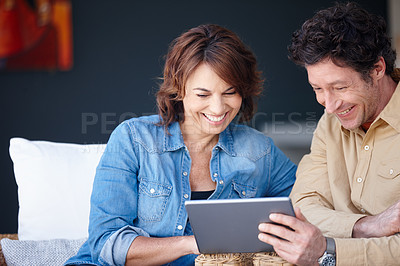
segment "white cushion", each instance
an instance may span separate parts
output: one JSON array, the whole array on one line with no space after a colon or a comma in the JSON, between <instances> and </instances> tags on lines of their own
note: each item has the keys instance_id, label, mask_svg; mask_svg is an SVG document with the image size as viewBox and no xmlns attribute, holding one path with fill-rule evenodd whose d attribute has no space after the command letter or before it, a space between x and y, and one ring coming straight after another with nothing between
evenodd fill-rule
<instances>
[{"instance_id":1,"label":"white cushion","mask_svg":"<svg viewBox=\"0 0 400 266\"><path fill-rule=\"evenodd\" d=\"M76 254L82 244L84 243L85 239L70 240L64 239L60 239L36 241L28 241L12 240L5 238L1 240L2 251L7 265L18 266L34 265L37 266L63 265L69 258Z\"/></svg>"},{"instance_id":2,"label":"white cushion","mask_svg":"<svg viewBox=\"0 0 400 266\"><path fill-rule=\"evenodd\" d=\"M19 208L18 225L18 236L20 240L78 239L88 237L88 227L90 198L96 167L105 148L105 144L72 144L43 141L32 141L21 138L11 138L9 152L14 165L14 172L18 189Z\"/></svg>"}]
</instances>

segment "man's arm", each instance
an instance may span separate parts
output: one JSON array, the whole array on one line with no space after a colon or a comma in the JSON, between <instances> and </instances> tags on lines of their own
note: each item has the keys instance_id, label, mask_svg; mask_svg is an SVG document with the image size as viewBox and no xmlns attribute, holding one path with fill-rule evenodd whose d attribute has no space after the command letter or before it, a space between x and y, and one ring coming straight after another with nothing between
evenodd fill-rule
<instances>
[{"instance_id":1,"label":"man's arm","mask_svg":"<svg viewBox=\"0 0 400 266\"><path fill-rule=\"evenodd\" d=\"M366 238L381 237L390 236L396 234L400 232L400 201L399 201L393 205L383 212L377 215L373 216L367 216L362 218L355 223L352 236L355 238Z\"/></svg>"},{"instance_id":2,"label":"man's arm","mask_svg":"<svg viewBox=\"0 0 400 266\"><path fill-rule=\"evenodd\" d=\"M328 147L331 153L341 153L340 146L334 138L338 138L333 132L336 127L340 126L337 121L325 113L320 120L314 134L311 147L311 153L303 157L298 168L296 181L290 196L295 207L299 207L307 219L313 224L318 226L324 235L332 237L351 237L354 225L359 220L366 215L360 213L352 203L350 198L351 190L345 165L337 165L338 160L332 156L328 157ZM329 167L341 168L334 173L338 175L330 179L328 172ZM340 185L340 189L336 189L333 193L330 181ZM334 198L341 200L335 202Z\"/></svg>"},{"instance_id":3,"label":"man's arm","mask_svg":"<svg viewBox=\"0 0 400 266\"><path fill-rule=\"evenodd\" d=\"M317 227L309 223L303 216L298 208L295 208L296 217L293 217L281 214L274 214L270 216L270 221L290 227L295 230L290 230L280 225L265 223L259 225L260 234L259 235L260 240L272 245L279 256L291 263L299 265L317 265L317 261L322 255L326 248L326 244L325 239ZM335 238L336 248L336 265L398 265L400 256L400 235L396 234L388 237L370 238Z\"/></svg>"}]
</instances>

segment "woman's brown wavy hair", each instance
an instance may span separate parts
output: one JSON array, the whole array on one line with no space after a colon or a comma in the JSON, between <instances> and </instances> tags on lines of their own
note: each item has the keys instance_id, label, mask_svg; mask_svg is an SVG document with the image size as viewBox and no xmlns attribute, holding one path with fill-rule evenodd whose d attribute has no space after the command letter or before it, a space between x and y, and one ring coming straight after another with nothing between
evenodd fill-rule
<instances>
[{"instance_id":1,"label":"woman's brown wavy hair","mask_svg":"<svg viewBox=\"0 0 400 266\"><path fill-rule=\"evenodd\" d=\"M182 101L185 95L185 85L188 78L201 63L209 65L217 74L222 79L228 84L234 87L242 98L242 105L239 113L240 121L247 121L251 119L256 109L256 103L255 98L260 95L263 85L263 81L261 77L261 72L257 70L257 64L255 56L244 44L235 33L221 26L212 24L205 24L191 29L184 33L173 41L170 46L167 54L164 69L163 81L156 95L159 115L162 119L161 124L167 128L172 122L184 120L184 109Z\"/></svg>"}]
</instances>

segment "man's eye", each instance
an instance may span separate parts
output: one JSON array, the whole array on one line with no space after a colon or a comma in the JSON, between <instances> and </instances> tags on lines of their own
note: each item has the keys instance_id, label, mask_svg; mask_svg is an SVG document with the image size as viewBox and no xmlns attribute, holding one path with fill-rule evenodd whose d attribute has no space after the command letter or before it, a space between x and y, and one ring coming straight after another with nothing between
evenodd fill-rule
<instances>
[{"instance_id":1,"label":"man's eye","mask_svg":"<svg viewBox=\"0 0 400 266\"><path fill-rule=\"evenodd\" d=\"M201 94L197 94L198 97L203 98L207 97L209 95Z\"/></svg>"}]
</instances>

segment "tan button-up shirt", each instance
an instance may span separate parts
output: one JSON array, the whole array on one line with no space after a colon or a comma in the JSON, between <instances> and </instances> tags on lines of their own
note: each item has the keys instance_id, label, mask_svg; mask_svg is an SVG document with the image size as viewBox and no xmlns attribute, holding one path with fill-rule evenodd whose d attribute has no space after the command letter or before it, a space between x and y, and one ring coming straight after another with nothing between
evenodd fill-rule
<instances>
[{"instance_id":1,"label":"tan button-up shirt","mask_svg":"<svg viewBox=\"0 0 400 266\"><path fill-rule=\"evenodd\" d=\"M325 236L335 237L336 246L337 265L400 265L400 234L378 238L351 238L354 224L363 216L378 214L400 200L400 85L398 85L390 101L366 133L360 129L350 131L342 127L339 120L333 115L325 113L321 118L315 131L311 147L311 153L305 156L301 161L298 168L297 179L291 194L292 200L295 206L299 206L309 221L319 227Z\"/></svg>"}]
</instances>

